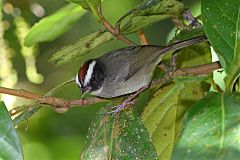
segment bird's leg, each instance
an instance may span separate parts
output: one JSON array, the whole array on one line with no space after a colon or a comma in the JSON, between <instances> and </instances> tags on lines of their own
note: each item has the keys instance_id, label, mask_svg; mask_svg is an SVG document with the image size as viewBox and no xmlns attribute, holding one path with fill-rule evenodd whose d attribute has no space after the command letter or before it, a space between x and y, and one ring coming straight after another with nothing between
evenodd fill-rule
<instances>
[{"instance_id":1,"label":"bird's leg","mask_svg":"<svg viewBox=\"0 0 240 160\"><path fill-rule=\"evenodd\" d=\"M165 76L169 78L172 77L173 73L177 70L177 59L178 51L180 50L176 50L172 55L169 64L170 62L170 64L167 69Z\"/></svg>"},{"instance_id":2,"label":"bird's leg","mask_svg":"<svg viewBox=\"0 0 240 160\"><path fill-rule=\"evenodd\" d=\"M114 114L119 112L123 110L129 105L133 105L135 103L135 99L128 102L125 102L125 99L123 102L116 106L111 107L111 108L115 109L111 111L106 113L107 114L113 114L114 112Z\"/></svg>"},{"instance_id":3,"label":"bird's leg","mask_svg":"<svg viewBox=\"0 0 240 160\"><path fill-rule=\"evenodd\" d=\"M108 114L117 113L123 110L129 105L133 105L135 102L135 98L142 92L150 86L148 85L147 85L143 87L139 89L139 90L132 94L118 105L116 106L110 107L113 108L114 108L114 110L106 113Z\"/></svg>"},{"instance_id":4,"label":"bird's leg","mask_svg":"<svg viewBox=\"0 0 240 160\"><path fill-rule=\"evenodd\" d=\"M163 63L159 63L157 66L159 69L165 72L169 71L168 70L168 66L167 66Z\"/></svg>"},{"instance_id":5,"label":"bird's leg","mask_svg":"<svg viewBox=\"0 0 240 160\"><path fill-rule=\"evenodd\" d=\"M177 60L178 50L176 51L172 54L172 56L170 60L170 68L169 72L176 71L177 69Z\"/></svg>"},{"instance_id":6,"label":"bird's leg","mask_svg":"<svg viewBox=\"0 0 240 160\"><path fill-rule=\"evenodd\" d=\"M177 67L177 56L178 50L176 50L172 55L170 61L170 65L165 65L164 63L160 62L157 66L159 69L167 73L171 72L176 71Z\"/></svg>"}]
</instances>

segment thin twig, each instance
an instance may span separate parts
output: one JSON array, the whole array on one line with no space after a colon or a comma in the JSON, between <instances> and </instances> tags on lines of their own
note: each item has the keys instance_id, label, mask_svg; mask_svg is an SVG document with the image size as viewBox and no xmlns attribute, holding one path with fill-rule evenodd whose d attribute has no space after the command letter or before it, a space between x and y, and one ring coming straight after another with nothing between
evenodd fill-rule
<instances>
[{"instance_id":1,"label":"thin twig","mask_svg":"<svg viewBox=\"0 0 240 160\"><path fill-rule=\"evenodd\" d=\"M219 62L213 62L211 63L202 65L191 67L186 68L178 69L177 70L167 74L167 75L163 77L158 80L154 81L151 83L151 87L156 85L157 84L161 84L169 81L175 77L180 76L189 76L198 75L207 74L213 71L221 68L221 66Z\"/></svg>"},{"instance_id":2,"label":"thin twig","mask_svg":"<svg viewBox=\"0 0 240 160\"><path fill-rule=\"evenodd\" d=\"M113 35L119 40L120 40L127 44L132 46L136 45L136 44L127 38L119 32L116 32L115 28L106 20L102 13L101 6L100 4L98 7L98 12L100 19L101 17L101 22L104 27Z\"/></svg>"},{"instance_id":3,"label":"thin twig","mask_svg":"<svg viewBox=\"0 0 240 160\"><path fill-rule=\"evenodd\" d=\"M144 33L144 31L142 28L139 32L139 38L141 45L148 45L148 41Z\"/></svg>"},{"instance_id":4,"label":"thin twig","mask_svg":"<svg viewBox=\"0 0 240 160\"><path fill-rule=\"evenodd\" d=\"M86 99L70 100L66 100L64 99L47 96L42 96L38 94L33 93L22 89L19 90L6 88L4 87L0 87L0 93L7 94L15 96L20 97L27 99L33 100L41 104L46 104L59 108L68 108L71 106L75 105L84 106L101 102L106 101L105 99L96 98L96 97Z\"/></svg>"},{"instance_id":5,"label":"thin twig","mask_svg":"<svg viewBox=\"0 0 240 160\"><path fill-rule=\"evenodd\" d=\"M213 71L213 70L220 69L221 67L220 63L218 62L214 62L212 63L206 64L193 67L186 68L180 69L175 72L174 76L187 75L194 75L207 74Z\"/></svg>"}]
</instances>

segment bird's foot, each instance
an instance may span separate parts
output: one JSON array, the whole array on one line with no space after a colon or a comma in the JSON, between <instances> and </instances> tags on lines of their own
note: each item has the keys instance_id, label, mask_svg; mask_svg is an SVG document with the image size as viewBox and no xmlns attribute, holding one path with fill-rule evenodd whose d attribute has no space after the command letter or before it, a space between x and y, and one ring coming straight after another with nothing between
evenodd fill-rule
<instances>
[{"instance_id":1,"label":"bird's foot","mask_svg":"<svg viewBox=\"0 0 240 160\"><path fill-rule=\"evenodd\" d=\"M121 104L114 106L111 107L113 110L109 112L105 113L108 114L115 114L125 109L127 106L132 105L135 103L135 100L130 100L132 101L123 101Z\"/></svg>"}]
</instances>

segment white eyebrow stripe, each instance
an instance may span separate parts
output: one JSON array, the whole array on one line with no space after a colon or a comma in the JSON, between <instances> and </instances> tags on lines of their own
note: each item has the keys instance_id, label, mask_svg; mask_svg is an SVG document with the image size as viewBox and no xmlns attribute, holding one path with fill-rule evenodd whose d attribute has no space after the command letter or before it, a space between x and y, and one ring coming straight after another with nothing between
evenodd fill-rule
<instances>
[{"instance_id":1,"label":"white eyebrow stripe","mask_svg":"<svg viewBox=\"0 0 240 160\"><path fill-rule=\"evenodd\" d=\"M85 75L84 82L84 86L85 86L90 82L93 71L93 69L96 63L96 61L92 61L89 65L86 76Z\"/></svg>"},{"instance_id":2,"label":"white eyebrow stripe","mask_svg":"<svg viewBox=\"0 0 240 160\"><path fill-rule=\"evenodd\" d=\"M75 80L76 84L80 87L81 87L81 83L79 82L78 73L77 74Z\"/></svg>"}]
</instances>

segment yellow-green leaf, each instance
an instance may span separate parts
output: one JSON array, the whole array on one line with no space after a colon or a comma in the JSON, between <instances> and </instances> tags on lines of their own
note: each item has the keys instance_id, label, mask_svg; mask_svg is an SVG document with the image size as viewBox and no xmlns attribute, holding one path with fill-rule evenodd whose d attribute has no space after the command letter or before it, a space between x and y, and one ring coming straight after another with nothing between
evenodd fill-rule
<instances>
[{"instance_id":1,"label":"yellow-green leaf","mask_svg":"<svg viewBox=\"0 0 240 160\"><path fill-rule=\"evenodd\" d=\"M68 1L72 3L73 3L77 4L81 6L85 9L90 11L94 15L97 20L100 20L100 18L98 14L98 8L101 2L101 0L66 0Z\"/></svg>"},{"instance_id":2,"label":"yellow-green leaf","mask_svg":"<svg viewBox=\"0 0 240 160\"><path fill-rule=\"evenodd\" d=\"M98 46L109 41L113 39L113 35L108 32L104 31L97 31L87 36L82 38L78 41L74 43L64 47L55 53L55 54L50 57L49 62L54 63L52 64L60 65L74 61L78 60L82 60L82 63L84 60L86 59L84 59L87 53ZM93 52L91 57L92 57L96 56Z\"/></svg>"},{"instance_id":3,"label":"yellow-green leaf","mask_svg":"<svg viewBox=\"0 0 240 160\"><path fill-rule=\"evenodd\" d=\"M131 10L122 17L121 17L119 22L121 22L127 18L125 17L130 17L123 25L121 28L121 32L125 34L128 34L133 33L141 29L161 20L172 17L176 17L180 15L184 9L184 7L183 3L177 0L149 0L144 2L137 7Z\"/></svg>"}]
</instances>

